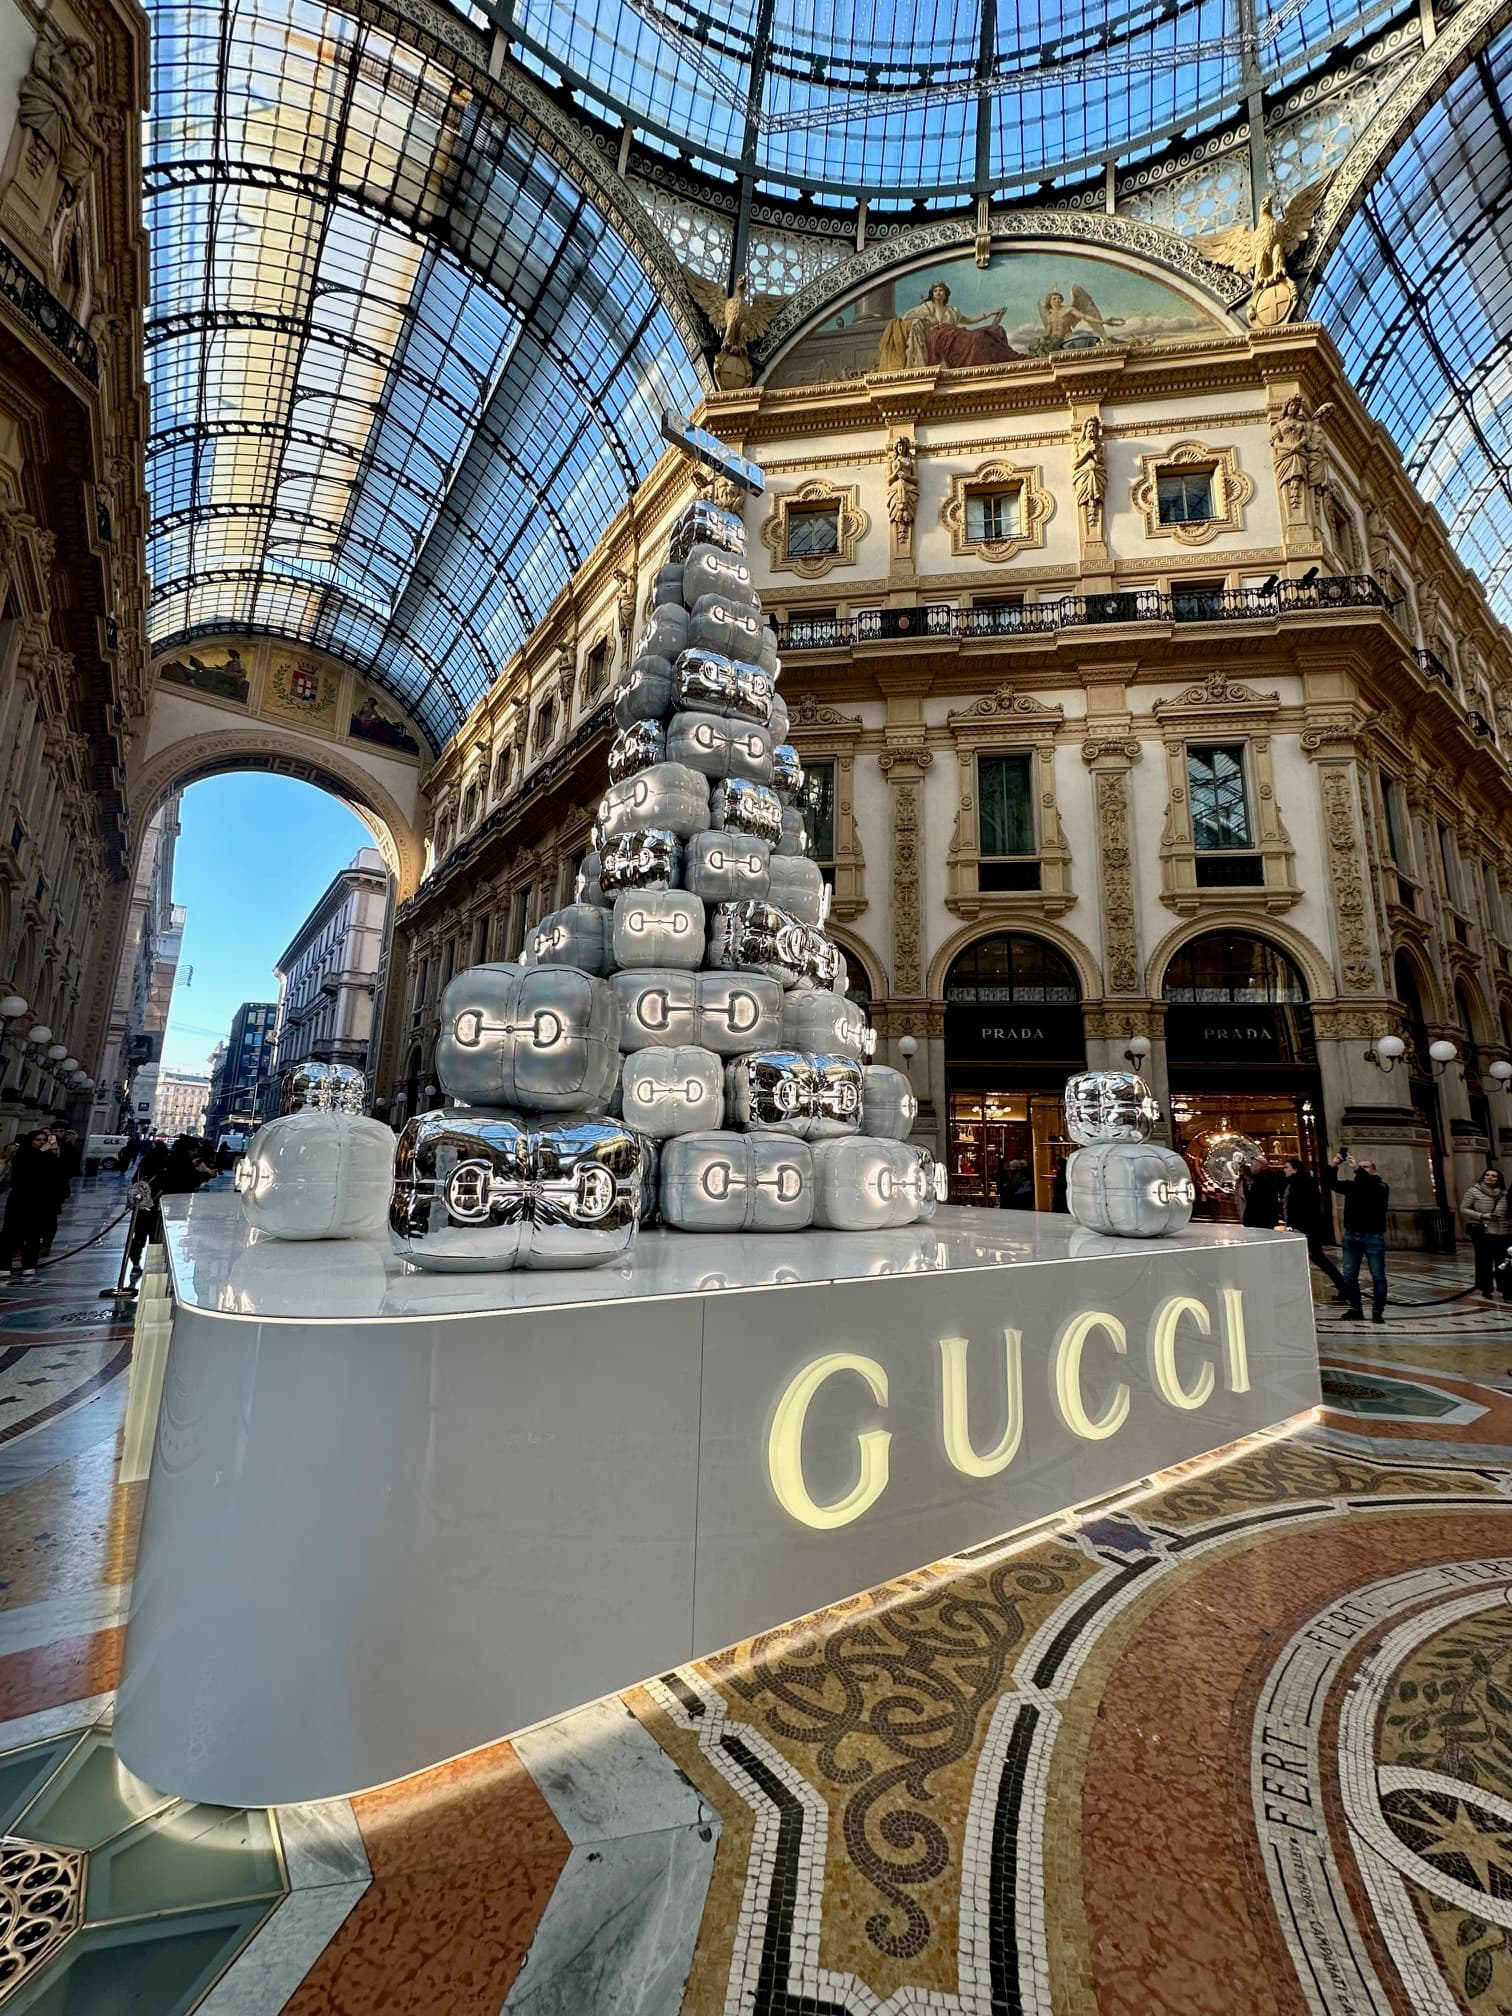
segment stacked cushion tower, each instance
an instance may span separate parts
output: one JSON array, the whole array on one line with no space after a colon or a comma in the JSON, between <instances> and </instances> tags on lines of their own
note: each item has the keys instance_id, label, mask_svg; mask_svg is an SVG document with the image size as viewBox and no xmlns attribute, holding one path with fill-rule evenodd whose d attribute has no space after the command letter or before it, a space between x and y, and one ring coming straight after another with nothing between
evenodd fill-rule
<instances>
[{"instance_id":1,"label":"stacked cushion tower","mask_svg":"<svg viewBox=\"0 0 1512 2016\"><path fill-rule=\"evenodd\" d=\"M639 1222L695 1231L885 1230L932 1215L944 1172L907 1138L918 1107L904 1075L869 1062L875 1042L862 1010L846 997L846 963L824 930L829 892L806 847L802 766L787 737L774 634L762 618L738 517L701 499L679 517L630 668L617 693L608 782L573 904L546 917L531 932L521 963L477 966L454 978L443 994L435 1073L457 1104L412 1120L399 1142L390 1228L398 1251L424 1268L602 1265L626 1253Z\"/></svg>"}]
</instances>

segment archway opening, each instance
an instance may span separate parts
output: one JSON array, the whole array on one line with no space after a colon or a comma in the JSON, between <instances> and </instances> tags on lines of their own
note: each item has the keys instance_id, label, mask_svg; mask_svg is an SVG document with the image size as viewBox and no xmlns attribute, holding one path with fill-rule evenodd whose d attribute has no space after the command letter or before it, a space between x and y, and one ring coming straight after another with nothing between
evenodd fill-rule
<instances>
[{"instance_id":1,"label":"archway opening","mask_svg":"<svg viewBox=\"0 0 1512 2016\"><path fill-rule=\"evenodd\" d=\"M228 1159L278 1106L277 1085L288 1068L309 1059L374 1066L395 879L393 837L369 808L353 805L348 794L262 762L227 757L179 780L145 820L92 1133L201 1134Z\"/></svg>"},{"instance_id":2,"label":"archway opening","mask_svg":"<svg viewBox=\"0 0 1512 2016\"><path fill-rule=\"evenodd\" d=\"M1050 941L1030 933L1001 933L976 940L959 954L945 975L945 1053L948 1103L947 1152L951 1201L1043 1209L1062 1208L1064 1165L1073 1147L1065 1133L1061 1095L1067 1077L1086 1066L1081 987L1071 959Z\"/></svg>"},{"instance_id":3,"label":"archway opening","mask_svg":"<svg viewBox=\"0 0 1512 2016\"><path fill-rule=\"evenodd\" d=\"M1323 1101L1309 993L1301 969L1280 946L1249 933L1226 930L1205 933L1180 946L1168 962L1164 982L1166 1052L1174 1142L1201 1169L1213 1136L1234 1132L1255 1141L1272 1161L1294 1156L1319 1175L1323 1158ZM1227 1216L1231 1206L1225 1195L1200 1182L1198 1212Z\"/></svg>"}]
</instances>

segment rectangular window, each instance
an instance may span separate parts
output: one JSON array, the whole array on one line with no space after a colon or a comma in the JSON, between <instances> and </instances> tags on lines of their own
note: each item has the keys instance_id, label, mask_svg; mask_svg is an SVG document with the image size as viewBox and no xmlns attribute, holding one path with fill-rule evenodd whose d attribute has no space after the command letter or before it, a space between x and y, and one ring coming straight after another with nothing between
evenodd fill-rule
<instances>
[{"instance_id":1,"label":"rectangular window","mask_svg":"<svg viewBox=\"0 0 1512 2016\"><path fill-rule=\"evenodd\" d=\"M1388 843L1392 859L1396 867L1411 875L1413 865L1408 826L1401 790L1395 778L1383 773L1381 780L1382 799L1387 831Z\"/></svg>"},{"instance_id":2,"label":"rectangular window","mask_svg":"<svg viewBox=\"0 0 1512 2016\"><path fill-rule=\"evenodd\" d=\"M607 640L602 640L593 647L588 654L585 678L588 698L597 697L607 685L609 666L609 645Z\"/></svg>"},{"instance_id":3,"label":"rectangular window","mask_svg":"<svg viewBox=\"0 0 1512 2016\"><path fill-rule=\"evenodd\" d=\"M1254 846L1245 782L1243 744L1225 745L1189 745L1187 752L1187 772L1194 846L1198 853L1247 848Z\"/></svg>"},{"instance_id":4,"label":"rectangular window","mask_svg":"<svg viewBox=\"0 0 1512 2016\"><path fill-rule=\"evenodd\" d=\"M508 959L513 960L520 956L531 919L531 889L528 885L515 892L511 908Z\"/></svg>"},{"instance_id":5,"label":"rectangular window","mask_svg":"<svg viewBox=\"0 0 1512 2016\"><path fill-rule=\"evenodd\" d=\"M789 558L810 558L836 555L840 552L839 509L837 505L790 507L786 519L787 542L786 553Z\"/></svg>"},{"instance_id":6,"label":"rectangular window","mask_svg":"<svg viewBox=\"0 0 1512 2016\"><path fill-rule=\"evenodd\" d=\"M1210 521L1215 515L1212 470L1183 470L1157 475L1158 518L1161 524L1197 523Z\"/></svg>"},{"instance_id":7,"label":"rectangular window","mask_svg":"<svg viewBox=\"0 0 1512 2016\"><path fill-rule=\"evenodd\" d=\"M1463 908L1460 891L1457 854L1453 840L1446 826L1441 823L1437 826L1441 861L1448 899L1455 908Z\"/></svg>"},{"instance_id":8,"label":"rectangular window","mask_svg":"<svg viewBox=\"0 0 1512 2016\"><path fill-rule=\"evenodd\" d=\"M1495 869L1489 861L1482 860L1482 880L1487 926L1492 935L1502 938L1505 934L1499 885Z\"/></svg>"},{"instance_id":9,"label":"rectangular window","mask_svg":"<svg viewBox=\"0 0 1512 2016\"><path fill-rule=\"evenodd\" d=\"M476 920L474 935L474 945L472 959L474 965L485 963L487 959L489 923L488 917L484 915Z\"/></svg>"},{"instance_id":10,"label":"rectangular window","mask_svg":"<svg viewBox=\"0 0 1512 2016\"><path fill-rule=\"evenodd\" d=\"M1021 492L1017 487L1000 491L969 493L966 499L966 531L969 540L988 542L1017 538L1021 532Z\"/></svg>"},{"instance_id":11,"label":"rectangular window","mask_svg":"<svg viewBox=\"0 0 1512 2016\"><path fill-rule=\"evenodd\" d=\"M811 857L822 867L833 862L835 849L835 763L830 760L816 760L805 764L806 780L803 807Z\"/></svg>"},{"instance_id":12,"label":"rectangular window","mask_svg":"<svg viewBox=\"0 0 1512 2016\"><path fill-rule=\"evenodd\" d=\"M538 756L550 745L554 732L556 705L554 698L546 698L537 712L532 742L532 752Z\"/></svg>"},{"instance_id":13,"label":"rectangular window","mask_svg":"<svg viewBox=\"0 0 1512 2016\"><path fill-rule=\"evenodd\" d=\"M418 967L414 1000L414 1019L419 1019L423 1012L428 990L429 972L429 958L423 958Z\"/></svg>"},{"instance_id":14,"label":"rectangular window","mask_svg":"<svg viewBox=\"0 0 1512 2016\"><path fill-rule=\"evenodd\" d=\"M1211 581L1184 581L1173 583L1171 595L1174 620L1187 622L1216 620L1224 614L1225 583L1221 580Z\"/></svg>"},{"instance_id":15,"label":"rectangular window","mask_svg":"<svg viewBox=\"0 0 1512 2016\"><path fill-rule=\"evenodd\" d=\"M979 805L979 851L983 857L1032 857L1037 851L1032 795L1032 756L1026 753L977 757Z\"/></svg>"},{"instance_id":16,"label":"rectangular window","mask_svg":"<svg viewBox=\"0 0 1512 2016\"><path fill-rule=\"evenodd\" d=\"M454 938L447 941L443 953L441 984L443 989L450 983L455 971L456 942Z\"/></svg>"}]
</instances>

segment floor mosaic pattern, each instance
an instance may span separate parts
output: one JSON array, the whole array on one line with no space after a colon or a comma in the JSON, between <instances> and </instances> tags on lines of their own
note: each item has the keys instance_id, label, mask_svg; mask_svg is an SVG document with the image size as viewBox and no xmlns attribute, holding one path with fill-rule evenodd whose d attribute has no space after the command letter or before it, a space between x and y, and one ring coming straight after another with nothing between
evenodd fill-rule
<instances>
[{"instance_id":1,"label":"floor mosaic pattern","mask_svg":"<svg viewBox=\"0 0 1512 2016\"><path fill-rule=\"evenodd\" d=\"M143 1486L115 1483L132 1337L130 1308L97 1299L118 1262L120 1231L23 1289L0 1293L0 2010L95 2016L502 2016L1232 2016L1504 2016L1512 2007L1512 1311L1463 1294L1467 1263L1401 1260L1388 1325L1361 1329L1320 1308L1326 1410L1317 1424L1255 1440L1053 1529L986 1548L488 1749L351 1800L250 1815L165 1801L125 1773L110 1748L111 1699ZM119 1208L119 1186L105 1178L78 1188L58 1246L84 1239Z\"/></svg>"}]
</instances>

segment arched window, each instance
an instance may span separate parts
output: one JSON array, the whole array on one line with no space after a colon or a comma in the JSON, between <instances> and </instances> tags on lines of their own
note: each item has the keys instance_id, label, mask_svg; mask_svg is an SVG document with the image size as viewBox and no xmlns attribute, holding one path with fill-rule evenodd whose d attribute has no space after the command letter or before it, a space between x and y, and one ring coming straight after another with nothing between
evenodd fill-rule
<instances>
[{"instance_id":1,"label":"arched window","mask_svg":"<svg viewBox=\"0 0 1512 2016\"><path fill-rule=\"evenodd\" d=\"M1269 942L1242 932L1212 932L1191 941L1173 956L1167 967L1163 990L1166 1002L1184 1005L1306 1005L1310 997L1300 971L1290 957Z\"/></svg>"},{"instance_id":2,"label":"arched window","mask_svg":"<svg viewBox=\"0 0 1512 2016\"><path fill-rule=\"evenodd\" d=\"M944 990L946 1002L953 1004L1080 1004L1081 993L1076 971L1066 955L1045 940L1024 934L1002 934L977 941L958 956L949 969Z\"/></svg>"},{"instance_id":3,"label":"arched window","mask_svg":"<svg viewBox=\"0 0 1512 2016\"><path fill-rule=\"evenodd\" d=\"M1472 1090L1478 1090L1483 1068L1480 1059L1480 1047L1475 1034L1475 1019L1463 988L1456 987L1454 996L1457 1019L1463 1032L1463 1062L1466 1080Z\"/></svg>"}]
</instances>

